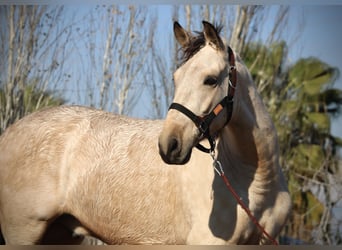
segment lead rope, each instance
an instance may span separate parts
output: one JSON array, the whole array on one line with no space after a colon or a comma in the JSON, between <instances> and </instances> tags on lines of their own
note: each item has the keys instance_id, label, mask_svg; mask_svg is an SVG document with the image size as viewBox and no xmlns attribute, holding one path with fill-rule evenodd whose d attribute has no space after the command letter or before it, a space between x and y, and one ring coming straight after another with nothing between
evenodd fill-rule
<instances>
[{"instance_id":1,"label":"lead rope","mask_svg":"<svg viewBox=\"0 0 342 250\"><path fill-rule=\"evenodd\" d=\"M232 194L238 203L243 209L247 214L252 221L267 238L271 241L273 245L279 245L279 243L273 237L269 235L266 231L260 224L256 218L253 215L249 209L243 201L241 197L237 194L235 190L231 185L229 181L225 175L221 164L220 161L217 160L215 156L215 150L210 150L210 154L213 160L213 165L214 169L217 173L223 180L226 186Z\"/></svg>"}]
</instances>

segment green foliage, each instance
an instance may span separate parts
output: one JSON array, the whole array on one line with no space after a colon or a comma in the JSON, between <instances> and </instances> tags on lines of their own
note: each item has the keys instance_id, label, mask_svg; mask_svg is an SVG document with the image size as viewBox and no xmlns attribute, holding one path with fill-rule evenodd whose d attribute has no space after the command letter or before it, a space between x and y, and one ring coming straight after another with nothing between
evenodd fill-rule
<instances>
[{"instance_id":1,"label":"green foliage","mask_svg":"<svg viewBox=\"0 0 342 250\"><path fill-rule=\"evenodd\" d=\"M314 58L309 58L305 59L300 59L294 66L289 69L289 78L294 86L298 88L304 94L311 96L320 94L324 87L332 81L334 80L335 73L335 69L322 62L318 59Z\"/></svg>"},{"instance_id":2,"label":"green foliage","mask_svg":"<svg viewBox=\"0 0 342 250\"><path fill-rule=\"evenodd\" d=\"M58 106L63 104L64 102L65 101L61 98L57 97L51 93L50 92L41 90L34 87L34 85L28 85L25 87L24 94L24 106L27 113L30 113L35 111L43 107Z\"/></svg>"},{"instance_id":3,"label":"green foliage","mask_svg":"<svg viewBox=\"0 0 342 250\"><path fill-rule=\"evenodd\" d=\"M340 108L342 104L342 91L332 87L339 75L338 70L316 58L307 58L301 59L289 66L284 63L287 56L287 48L285 42L279 42L267 47L262 44L250 43L242 56L251 71L252 76L273 119L278 133L281 155L280 160L288 181L289 188L294 204L293 214L287 234L311 243L311 231L319 226L325 204L320 203L310 191L308 183L313 182L317 183L326 181L326 171L334 171L338 161L337 148L342 145L342 139L331 135L331 117L340 114ZM301 232L310 232L306 234Z\"/></svg>"},{"instance_id":4,"label":"green foliage","mask_svg":"<svg viewBox=\"0 0 342 250\"><path fill-rule=\"evenodd\" d=\"M23 90L16 89L15 93L10 94L5 92L4 89L0 88L0 134L12 123L26 115L42 108L61 105L65 102L62 98L58 97L54 94L37 87L36 81L31 81L28 85L23 86ZM11 105L7 107L8 103ZM15 101L12 100L15 99Z\"/></svg>"},{"instance_id":5,"label":"green foliage","mask_svg":"<svg viewBox=\"0 0 342 250\"><path fill-rule=\"evenodd\" d=\"M298 144L296 147L290 148L290 153L291 157L289 160L289 164L293 166L292 170L293 170L298 174L302 175L309 178L313 178L316 173L318 172L321 167L321 165L325 158L323 150L321 146L312 144Z\"/></svg>"}]
</instances>

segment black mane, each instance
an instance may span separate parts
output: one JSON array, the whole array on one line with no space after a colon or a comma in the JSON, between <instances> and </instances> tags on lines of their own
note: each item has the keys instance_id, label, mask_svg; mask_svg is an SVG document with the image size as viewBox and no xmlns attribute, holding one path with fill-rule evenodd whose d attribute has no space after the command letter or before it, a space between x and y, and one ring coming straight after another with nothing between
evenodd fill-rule
<instances>
[{"instance_id":1,"label":"black mane","mask_svg":"<svg viewBox=\"0 0 342 250\"><path fill-rule=\"evenodd\" d=\"M201 49L205 44L205 39L204 34L203 32L195 31L196 36L191 36L190 42L186 48L183 48L183 51L182 60L184 64L187 61ZM222 30L223 26L222 24L215 24L214 26L217 33L219 35Z\"/></svg>"}]
</instances>

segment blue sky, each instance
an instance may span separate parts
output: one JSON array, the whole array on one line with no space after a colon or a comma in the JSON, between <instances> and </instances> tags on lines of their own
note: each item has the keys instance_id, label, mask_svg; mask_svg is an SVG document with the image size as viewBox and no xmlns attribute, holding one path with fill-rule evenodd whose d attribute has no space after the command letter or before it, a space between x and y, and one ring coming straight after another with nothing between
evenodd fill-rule
<instances>
[{"instance_id":1,"label":"blue sky","mask_svg":"<svg viewBox=\"0 0 342 250\"><path fill-rule=\"evenodd\" d=\"M342 5L290 5L290 19L289 27L283 31L283 38L289 43L289 63L294 62L298 59L313 56L318 58L332 66L339 68L342 73L342 13ZM157 10L158 18L158 27L155 31L160 39L162 47L165 42L169 42L174 39L172 31L173 22L172 17L172 5L168 4L160 5L148 5L148 11ZM342 117L333 120L332 129L333 134L342 137ZM80 6L73 6L73 10L80 15L85 13L88 8L95 5L82 5L82 9ZM293 31L298 30L298 26L303 26L297 40L294 41ZM342 89L342 76L335 82L335 87ZM141 97L141 103L136 106L141 108L150 101ZM270 20L266 22L272 26L274 20L272 20L272 13L270 13ZM192 27L194 29L200 29L202 20L198 20L198 26ZM181 24L185 25L184 20L179 20ZM138 111L137 113L141 114L145 111ZM172 77L171 72L169 77Z\"/></svg>"},{"instance_id":2,"label":"blue sky","mask_svg":"<svg viewBox=\"0 0 342 250\"><path fill-rule=\"evenodd\" d=\"M289 52L289 60L293 62L300 58L304 58L313 56L318 58L330 65L339 68L341 75L335 83L334 87L342 89L342 5L290 5L290 14L289 30L284 32L284 39L291 43L294 39L291 34L291 30L296 29L296 26L303 24L302 32L294 43ZM333 119L332 128L333 134L342 137L342 115L338 119ZM288 33L289 37L286 37Z\"/></svg>"},{"instance_id":3,"label":"blue sky","mask_svg":"<svg viewBox=\"0 0 342 250\"><path fill-rule=\"evenodd\" d=\"M289 57L289 62L294 62L300 58L304 58L313 56L318 58L330 65L339 68L342 75L342 6L342 5L290 5L290 18L288 30L284 30L283 38L290 44ZM169 5L159 5L159 16L161 22L165 23L166 27L163 28L172 30L172 23ZM333 134L342 137L342 115L341 117L333 119L332 126L332 130ZM293 36L292 31L298 29L297 25L303 25L301 32L298 36L298 40L293 41L294 37ZM335 81L335 87L342 89L342 76ZM270 23L274 22L270 19ZM174 39L172 37L167 39Z\"/></svg>"},{"instance_id":4,"label":"blue sky","mask_svg":"<svg viewBox=\"0 0 342 250\"><path fill-rule=\"evenodd\" d=\"M339 68L341 74L335 83L335 87L342 89L342 5L317 5L313 6L303 6L304 12L304 17L305 25L302 34L297 42L293 57L305 57L314 56L319 58L330 65ZM332 128L332 134L342 137L342 115L338 119L333 119Z\"/></svg>"},{"instance_id":5,"label":"blue sky","mask_svg":"<svg viewBox=\"0 0 342 250\"><path fill-rule=\"evenodd\" d=\"M304 57L315 56L333 66L339 67L342 71L342 48L341 50L342 42L342 5L338 6L321 6L303 6L305 22L303 32L297 44L297 56ZM339 86L342 87L342 83L339 79Z\"/></svg>"}]
</instances>

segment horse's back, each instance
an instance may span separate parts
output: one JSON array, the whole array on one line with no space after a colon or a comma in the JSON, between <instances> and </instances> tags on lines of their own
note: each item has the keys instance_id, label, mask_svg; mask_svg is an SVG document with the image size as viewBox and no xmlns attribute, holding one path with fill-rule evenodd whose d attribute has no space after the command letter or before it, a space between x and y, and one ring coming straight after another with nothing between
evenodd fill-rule
<instances>
[{"instance_id":1,"label":"horse's back","mask_svg":"<svg viewBox=\"0 0 342 250\"><path fill-rule=\"evenodd\" d=\"M58 187L57 181L62 171L63 163L70 152L69 150L79 137L87 133L92 119L98 111L79 107L63 107L45 109L31 114L21 119L8 128L0 138L0 178L2 186L8 186L13 188L17 191L27 189L26 185L30 186L40 180L46 182L43 186L54 186L55 192Z\"/></svg>"},{"instance_id":2,"label":"horse's back","mask_svg":"<svg viewBox=\"0 0 342 250\"><path fill-rule=\"evenodd\" d=\"M75 180L84 176L86 172L94 172L91 168L95 166L94 161L102 164L104 158L108 159L113 156L115 150L120 150L120 145L125 143L130 134L140 130L147 123L89 108L75 106L71 107L63 106L38 111L21 119L8 128L0 138L0 216L1 228L6 238L14 239L16 232L20 235L19 228L24 228L29 224L29 220L41 221L45 222L43 228L59 215L63 213L70 194L78 195L77 190L73 192ZM28 238L26 241L13 240L11 242L30 243ZM95 180L100 181L101 177L95 176Z\"/></svg>"},{"instance_id":3,"label":"horse's back","mask_svg":"<svg viewBox=\"0 0 342 250\"><path fill-rule=\"evenodd\" d=\"M52 191L56 193L65 188L65 184L71 171L79 171L83 169L75 169L71 164L75 159L89 161L106 158L111 158L121 150L126 150L121 155L128 154L127 150L130 138L139 137L142 131L148 134L150 129L151 138L153 135L153 129L160 127L158 122L137 120L86 107L74 106L62 106L41 110L26 116L9 127L0 138L0 194L4 196L4 192L19 191L23 194L31 187L36 190L47 189L46 192ZM138 143L140 138L136 138ZM90 159L91 155L95 158Z\"/></svg>"},{"instance_id":4,"label":"horse's back","mask_svg":"<svg viewBox=\"0 0 342 250\"><path fill-rule=\"evenodd\" d=\"M175 225L184 221L177 214L182 205L179 198L180 186L175 181L175 168L165 167L158 154L157 137L162 125L162 121L140 120L116 115L94 109L75 106L71 107L62 106L42 110L29 115L10 126L0 138L0 221L6 241L21 244L36 243L41 240L41 233L47 230L48 225L62 214L70 214L91 232L109 243L120 243L124 242L137 243L156 243L165 242L174 243L177 239L185 237L184 231L174 232ZM36 230L36 235L30 232L30 238L25 238L25 231ZM42 225L27 226L34 222ZM168 205L171 199L173 206Z\"/></svg>"}]
</instances>

